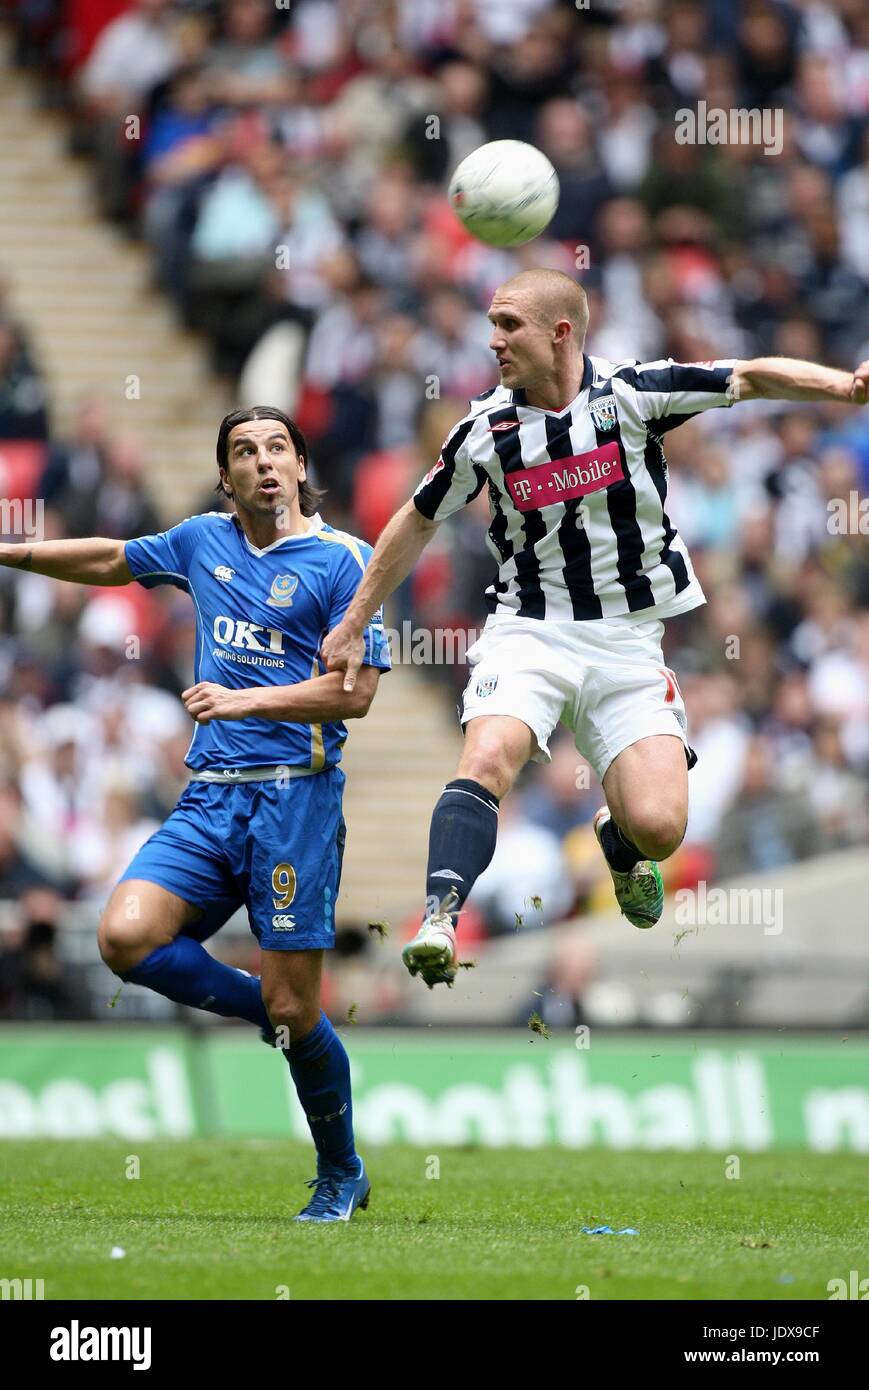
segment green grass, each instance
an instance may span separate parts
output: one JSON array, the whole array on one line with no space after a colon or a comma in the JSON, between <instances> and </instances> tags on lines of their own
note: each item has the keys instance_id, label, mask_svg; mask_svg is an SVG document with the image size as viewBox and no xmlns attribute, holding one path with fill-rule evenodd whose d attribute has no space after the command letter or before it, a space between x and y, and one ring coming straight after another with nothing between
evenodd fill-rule
<instances>
[{"instance_id":1,"label":"green grass","mask_svg":"<svg viewBox=\"0 0 869 1390\"><path fill-rule=\"evenodd\" d=\"M348 1224L324 1228L293 1224L288 1218L308 1199L303 1183L312 1172L311 1151L304 1145L275 1142L202 1140L176 1143L6 1141L0 1144L0 1277L44 1278L46 1299L275 1299L277 1286L286 1285L291 1299L575 1299L577 1286L587 1285L592 1299L827 1299L827 1281L855 1269L869 1274L869 1202L863 1157L779 1152L741 1158L741 1178L725 1179L725 1155L697 1154L441 1149L439 1180L426 1178L426 1153L405 1147L365 1151L373 1185L371 1207ZM637 1227L639 1236L587 1236L581 1227L600 1224ZM125 1177L126 1157L139 1155L141 1177ZM110 1259L113 1245L125 1249L124 1259Z\"/></svg>"}]
</instances>

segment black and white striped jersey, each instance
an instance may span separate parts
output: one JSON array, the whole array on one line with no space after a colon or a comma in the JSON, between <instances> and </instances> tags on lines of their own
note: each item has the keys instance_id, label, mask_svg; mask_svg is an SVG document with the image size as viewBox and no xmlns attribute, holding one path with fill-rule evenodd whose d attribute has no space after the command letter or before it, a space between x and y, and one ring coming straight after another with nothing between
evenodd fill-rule
<instances>
[{"instance_id":1,"label":"black and white striped jersey","mask_svg":"<svg viewBox=\"0 0 869 1390\"><path fill-rule=\"evenodd\" d=\"M680 364L671 359L641 364L633 361L616 364L586 354L580 393L559 412L526 405L523 391L498 386L472 402L470 411L449 434L440 457L413 494L416 507L427 519L441 521L469 502L487 485L492 517L487 543L498 565L498 576L486 595L489 611L536 619L589 620L641 612L644 618L663 618L689 610L705 601L686 548L666 513L667 471L661 436L702 410L733 403L728 388L733 360Z\"/></svg>"}]
</instances>

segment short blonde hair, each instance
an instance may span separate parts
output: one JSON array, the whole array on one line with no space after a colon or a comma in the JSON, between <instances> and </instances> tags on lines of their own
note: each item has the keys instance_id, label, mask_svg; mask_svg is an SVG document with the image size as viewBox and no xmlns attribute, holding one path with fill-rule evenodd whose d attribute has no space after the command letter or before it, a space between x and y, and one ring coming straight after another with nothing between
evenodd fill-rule
<instances>
[{"instance_id":1,"label":"short blonde hair","mask_svg":"<svg viewBox=\"0 0 869 1390\"><path fill-rule=\"evenodd\" d=\"M522 271L499 287L495 294L514 289L527 294L532 315L537 322L547 327L560 318L569 319L581 346L585 339L589 320L588 301L583 287L563 271L541 267Z\"/></svg>"}]
</instances>

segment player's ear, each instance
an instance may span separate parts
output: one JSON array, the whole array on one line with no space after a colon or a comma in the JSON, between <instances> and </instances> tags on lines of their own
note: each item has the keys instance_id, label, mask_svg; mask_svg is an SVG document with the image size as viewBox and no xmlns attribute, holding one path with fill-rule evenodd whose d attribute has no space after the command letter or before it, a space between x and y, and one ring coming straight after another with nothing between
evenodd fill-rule
<instances>
[{"instance_id":1,"label":"player's ear","mask_svg":"<svg viewBox=\"0 0 869 1390\"><path fill-rule=\"evenodd\" d=\"M306 480L306 461L303 455L297 454L298 472L298 481L302 482Z\"/></svg>"},{"instance_id":2,"label":"player's ear","mask_svg":"<svg viewBox=\"0 0 869 1390\"><path fill-rule=\"evenodd\" d=\"M233 497L233 493L228 481L228 472L224 467L220 467L220 478L224 493L226 497L232 499Z\"/></svg>"}]
</instances>

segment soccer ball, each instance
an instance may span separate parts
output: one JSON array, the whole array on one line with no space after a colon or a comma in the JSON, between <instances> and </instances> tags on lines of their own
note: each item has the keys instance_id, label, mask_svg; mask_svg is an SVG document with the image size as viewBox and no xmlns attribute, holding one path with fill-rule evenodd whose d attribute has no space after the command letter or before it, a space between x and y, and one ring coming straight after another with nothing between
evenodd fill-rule
<instances>
[{"instance_id":1,"label":"soccer ball","mask_svg":"<svg viewBox=\"0 0 869 1390\"><path fill-rule=\"evenodd\" d=\"M480 146L459 164L449 184L449 200L458 217L475 237L493 246L512 247L526 243L541 233L550 222L558 206L559 186L557 175L548 158L537 148L527 143L511 140L500 140Z\"/></svg>"}]
</instances>

